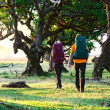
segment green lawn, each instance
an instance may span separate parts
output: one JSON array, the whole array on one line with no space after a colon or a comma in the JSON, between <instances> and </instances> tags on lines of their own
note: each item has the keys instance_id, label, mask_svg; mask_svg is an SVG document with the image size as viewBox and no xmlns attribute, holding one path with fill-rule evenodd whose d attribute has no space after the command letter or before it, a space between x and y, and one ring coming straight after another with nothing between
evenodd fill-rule
<instances>
[{"instance_id":1,"label":"green lawn","mask_svg":"<svg viewBox=\"0 0 110 110\"><path fill-rule=\"evenodd\" d=\"M86 80L85 88L85 92L83 93L79 93L76 89L74 82L75 82L74 78L74 69L72 65L72 68L68 70L70 71L67 73L62 72L62 84L63 88L61 89L56 89L56 77L54 73L55 72L49 73L48 72L47 76L37 77L38 76L32 77L25 77L22 79L21 79L20 74L16 76L15 70L19 73L21 73L25 68L26 64L14 64L14 66L9 68L1 68L0 71L0 110L110 110L110 84L109 86L110 80L110 73L109 73L105 70L103 74L103 77L101 81L98 81ZM26 85L27 84L32 88L2 88L1 86L2 84L6 84L12 81L18 81L20 80L26 81ZM88 78L91 79L92 72L93 68L93 64L89 64L91 63L87 64L86 75L87 80ZM44 70L47 71L48 69L48 63L43 63L45 64L41 64ZM13 71L14 74L11 74L10 70ZM3 65L1 63L0 66ZM72 75L71 77L71 73L72 71ZM106 82L105 84L102 82ZM6 64L4 64L4 65L8 65ZM67 67L66 67L67 69L69 68Z\"/></svg>"}]
</instances>

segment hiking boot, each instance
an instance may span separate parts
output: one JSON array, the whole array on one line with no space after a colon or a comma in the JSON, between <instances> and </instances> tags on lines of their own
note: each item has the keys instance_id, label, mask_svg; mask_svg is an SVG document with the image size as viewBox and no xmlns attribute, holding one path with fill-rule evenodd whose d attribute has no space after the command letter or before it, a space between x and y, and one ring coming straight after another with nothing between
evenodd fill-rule
<instances>
[{"instance_id":1,"label":"hiking boot","mask_svg":"<svg viewBox=\"0 0 110 110\"><path fill-rule=\"evenodd\" d=\"M62 84L60 87L57 83L57 89L61 89L62 88Z\"/></svg>"},{"instance_id":2,"label":"hiking boot","mask_svg":"<svg viewBox=\"0 0 110 110\"><path fill-rule=\"evenodd\" d=\"M58 83L56 88L58 89L59 87Z\"/></svg>"},{"instance_id":3,"label":"hiking boot","mask_svg":"<svg viewBox=\"0 0 110 110\"><path fill-rule=\"evenodd\" d=\"M62 87L59 87L60 90Z\"/></svg>"},{"instance_id":4,"label":"hiking boot","mask_svg":"<svg viewBox=\"0 0 110 110\"><path fill-rule=\"evenodd\" d=\"M83 91L85 90L81 90L81 93L85 92Z\"/></svg>"},{"instance_id":5,"label":"hiking boot","mask_svg":"<svg viewBox=\"0 0 110 110\"><path fill-rule=\"evenodd\" d=\"M78 92L80 92L80 88L77 88Z\"/></svg>"}]
</instances>

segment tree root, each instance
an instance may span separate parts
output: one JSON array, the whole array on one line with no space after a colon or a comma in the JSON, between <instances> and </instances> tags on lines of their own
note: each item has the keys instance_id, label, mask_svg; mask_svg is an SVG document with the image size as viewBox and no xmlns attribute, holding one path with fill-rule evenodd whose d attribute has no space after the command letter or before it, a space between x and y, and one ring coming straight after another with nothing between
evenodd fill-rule
<instances>
[{"instance_id":1,"label":"tree root","mask_svg":"<svg viewBox=\"0 0 110 110\"><path fill-rule=\"evenodd\" d=\"M13 66L13 63L10 64L6 66L0 66L0 68L6 68L10 66L14 67Z\"/></svg>"}]
</instances>

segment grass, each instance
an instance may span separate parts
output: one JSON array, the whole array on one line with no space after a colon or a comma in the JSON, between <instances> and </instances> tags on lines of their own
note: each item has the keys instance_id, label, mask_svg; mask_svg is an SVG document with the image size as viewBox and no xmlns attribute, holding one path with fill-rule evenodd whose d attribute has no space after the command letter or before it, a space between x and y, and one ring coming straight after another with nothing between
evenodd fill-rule
<instances>
[{"instance_id":1,"label":"grass","mask_svg":"<svg viewBox=\"0 0 110 110\"><path fill-rule=\"evenodd\" d=\"M31 77L28 76L22 79L20 79L20 73L18 77L16 74L11 75L10 70L10 68L13 72L13 74L15 70L21 73L24 69L26 65L26 64L15 63L13 67L8 68L4 68L0 69L0 110L47 110L110 110L110 106L106 106L110 104L110 85L102 83L103 81L105 81L109 83L110 79L110 73L109 73L105 70L104 69L103 75L103 79L101 80L102 82L98 81L86 80L85 88L85 92L84 93L80 93L77 91L74 83L75 81L74 69L72 65L72 68L68 70L70 71L67 73L62 72L62 84L63 88L61 89L56 89L56 75L55 77L54 72L52 73L48 73L47 76L37 77L39 76ZM26 82L31 88L2 88L1 85L4 84L8 83L12 81L17 81L19 80L25 80ZM87 64L86 74L86 78L91 78L93 68L93 64L92 63L88 63L90 64ZM48 64L46 63L42 64L41 64L45 72L46 71L48 70ZM72 75L71 77L71 73L72 71ZM3 102L4 104L1 103Z\"/></svg>"}]
</instances>

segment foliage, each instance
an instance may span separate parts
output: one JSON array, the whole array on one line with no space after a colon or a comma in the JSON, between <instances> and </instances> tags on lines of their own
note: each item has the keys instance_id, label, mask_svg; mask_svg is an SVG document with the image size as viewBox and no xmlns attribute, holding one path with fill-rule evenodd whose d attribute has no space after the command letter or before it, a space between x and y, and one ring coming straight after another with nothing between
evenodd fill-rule
<instances>
[{"instance_id":1,"label":"foliage","mask_svg":"<svg viewBox=\"0 0 110 110\"><path fill-rule=\"evenodd\" d=\"M6 38L10 35L14 34L14 38L10 40L14 40L14 45L13 45L15 55L18 51L18 49L21 49L26 55L28 60L27 64L28 63L26 68L23 74L29 74L31 75L36 74L40 76L43 75L43 71L40 65L40 58L46 54L50 53L52 46L55 41L59 39L62 43L64 46L65 51L69 51L66 53L69 53L70 46L74 43L75 36L78 32L84 36L88 39L88 44L89 50L93 49L94 47L92 40L96 40L96 41L100 42L100 39L98 39L98 36L106 31L106 12L104 8L104 4L100 2L95 1L83 0L82 1L78 0L72 0L66 1L68 0L62 0L62 2L54 7L52 2L48 0L10 0L4 1L6 0L2 0L2 2L0 2L0 10L2 13L1 20L0 24L4 25L7 30L7 33L4 37L2 27L1 28L0 36L1 34L0 40L2 40ZM28 26L26 27L30 30L30 34L29 36L25 36L23 32L23 30L18 30L18 23L20 23L23 25ZM9 26L4 20L3 20L5 17L5 21L8 19L8 21L10 20ZM13 19L13 24L12 22ZM6 27L8 26L9 28Z\"/></svg>"},{"instance_id":2,"label":"foliage","mask_svg":"<svg viewBox=\"0 0 110 110\"><path fill-rule=\"evenodd\" d=\"M69 0L68 2L64 0L63 0L61 5L55 7L54 10L49 12L45 15L44 21L45 25L49 20L50 19L49 29L50 31L54 31L61 28L61 27L66 26L66 28L57 34L55 39L61 39L62 43L64 43L64 45L68 45L67 41L70 39L70 38L71 33L73 37L78 33L80 33L87 37L89 41L94 39L97 40L99 35L102 33L106 32L106 30L105 28L107 23L106 22L106 13L104 8L104 4L99 2L83 0L80 3L80 0L75 1ZM23 24L27 25L26 23L28 19L32 17L31 26L32 31L31 32L30 38L35 39L38 26L39 15L35 10L34 4L33 4L32 0L15 0L15 7L17 14L19 22L20 22ZM7 23L4 23L7 21L9 24L9 21L5 20L6 19L7 19L8 14L6 11L6 9L0 9L1 12L3 12L1 18L1 22L6 25ZM48 35L49 39L45 38L44 41L48 43L48 39L49 40L53 38L50 34L49 37ZM45 1L41 0L39 2L39 6L43 7L41 3ZM69 42L69 46L70 45L74 42L74 40L71 42ZM11 19L11 24L7 26L13 25L12 24L12 20ZM44 42L42 46L47 46L47 44L44 45ZM72 28L69 29L68 27L69 26ZM52 4L49 6L52 7ZM11 5L11 1L9 4ZM5 10L6 14L4 12ZM57 12L57 13L55 12L56 10ZM4 19L3 19L4 17L6 18ZM72 25L70 26L70 23ZM51 45L53 44L48 44Z\"/></svg>"}]
</instances>

